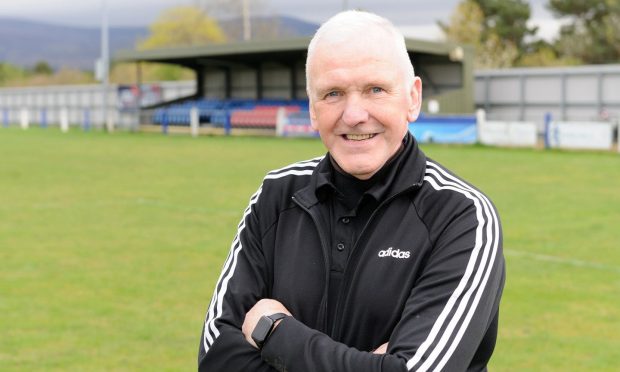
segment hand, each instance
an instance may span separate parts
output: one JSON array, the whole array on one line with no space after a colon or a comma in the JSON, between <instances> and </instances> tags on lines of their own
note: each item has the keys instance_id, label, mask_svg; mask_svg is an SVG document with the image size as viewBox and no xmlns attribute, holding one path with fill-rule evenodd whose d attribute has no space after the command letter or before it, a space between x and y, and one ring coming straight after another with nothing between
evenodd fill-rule
<instances>
[{"instance_id":1,"label":"hand","mask_svg":"<svg viewBox=\"0 0 620 372\"><path fill-rule=\"evenodd\" d=\"M262 316L271 315L277 313L283 313L291 316L291 314L279 301L271 299L261 299L247 312L242 327L242 332L247 340L253 347L258 348L251 336L252 333L258 322ZM273 329L281 322L277 321Z\"/></svg>"},{"instance_id":2,"label":"hand","mask_svg":"<svg viewBox=\"0 0 620 372\"><path fill-rule=\"evenodd\" d=\"M371 353L376 354L385 354L387 351L388 345L388 341L377 348Z\"/></svg>"}]
</instances>

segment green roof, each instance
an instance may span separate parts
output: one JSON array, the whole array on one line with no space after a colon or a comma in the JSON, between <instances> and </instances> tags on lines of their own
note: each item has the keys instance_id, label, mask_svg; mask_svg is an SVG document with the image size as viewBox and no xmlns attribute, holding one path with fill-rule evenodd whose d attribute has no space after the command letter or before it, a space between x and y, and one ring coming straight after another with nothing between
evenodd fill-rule
<instances>
[{"instance_id":1,"label":"green roof","mask_svg":"<svg viewBox=\"0 0 620 372\"><path fill-rule=\"evenodd\" d=\"M269 60L282 61L291 61L305 54L311 38L304 38L263 41L256 41L216 44L200 46L146 50L121 51L116 54L113 59L119 62L154 62L178 64L193 67L208 65L228 65L237 63L244 64ZM425 41L413 39L406 39L406 46L410 53L417 53L447 55L457 44Z\"/></svg>"}]
</instances>

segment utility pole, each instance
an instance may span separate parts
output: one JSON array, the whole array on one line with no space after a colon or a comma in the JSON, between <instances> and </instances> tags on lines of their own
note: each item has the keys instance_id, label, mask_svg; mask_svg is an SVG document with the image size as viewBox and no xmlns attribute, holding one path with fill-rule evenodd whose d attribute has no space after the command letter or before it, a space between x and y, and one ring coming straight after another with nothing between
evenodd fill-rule
<instances>
[{"instance_id":1,"label":"utility pole","mask_svg":"<svg viewBox=\"0 0 620 372\"><path fill-rule=\"evenodd\" d=\"M108 99L109 77L109 33L107 0L102 0L102 14L101 37L101 59L102 77L103 111L103 129L111 132L113 130L112 126L112 122L108 116Z\"/></svg>"},{"instance_id":2,"label":"utility pole","mask_svg":"<svg viewBox=\"0 0 620 372\"><path fill-rule=\"evenodd\" d=\"M244 41L249 41L251 38L251 24L250 17L249 0L242 0L242 8L243 28L244 32L243 37Z\"/></svg>"}]
</instances>

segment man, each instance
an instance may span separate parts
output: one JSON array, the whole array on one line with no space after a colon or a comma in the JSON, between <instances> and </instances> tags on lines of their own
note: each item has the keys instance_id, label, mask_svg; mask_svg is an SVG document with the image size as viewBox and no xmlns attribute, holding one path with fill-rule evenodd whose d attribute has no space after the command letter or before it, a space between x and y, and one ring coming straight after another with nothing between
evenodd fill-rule
<instances>
[{"instance_id":1,"label":"man","mask_svg":"<svg viewBox=\"0 0 620 372\"><path fill-rule=\"evenodd\" d=\"M504 281L501 227L494 207L483 194L425 156L408 130L408 123L416 120L421 107L421 81L414 73L402 36L387 20L369 13L348 10L333 17L318 30L309 46L306 69L311 121L329 151L325 157L304 161L269 173L246 209L214 293L205 320L199 354L200 371L331 371L344 372L428 370L484 371L493 350L497 332L499 303Z\"/></svg>"}]
</instances>

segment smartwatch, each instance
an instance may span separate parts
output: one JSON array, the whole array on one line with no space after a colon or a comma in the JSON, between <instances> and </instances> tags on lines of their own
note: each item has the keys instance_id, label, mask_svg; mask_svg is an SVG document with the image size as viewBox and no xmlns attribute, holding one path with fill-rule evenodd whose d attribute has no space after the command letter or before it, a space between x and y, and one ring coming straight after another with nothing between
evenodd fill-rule
<instances>
[{"instance_id":1,"label":"smartwatch","mask_svg":"<svg viewBox=\"0 0 620 372\"><path fill-rule=\"evenodd\" d=\"M251 335L252 338L260 350L273 330L275 324L278 320L283 319L289 315L282 313L275 313L275 314L264 316L260 318Z\"/></svg>"}]
</instances>

